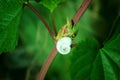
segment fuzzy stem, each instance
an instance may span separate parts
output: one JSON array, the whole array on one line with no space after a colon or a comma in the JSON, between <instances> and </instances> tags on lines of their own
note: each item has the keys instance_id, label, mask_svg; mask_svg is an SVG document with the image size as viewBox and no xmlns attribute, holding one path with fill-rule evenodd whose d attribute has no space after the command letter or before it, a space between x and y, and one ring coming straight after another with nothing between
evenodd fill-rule
<instances>
[{"instance_id":1,"label":"fuzzy stem","mask_svg":"<svg viewBox=\"0 0 120 80\"><path fill-rule=\"evenodd\" d=\"M71 21L72 25L73 26L74 26L83 14L87 8L91 1L92 0L84 0L84 1L76 13L73 17Z\"/></svg>"},{"instance_id":2,"label":"fuzzy stem","mask_svg":"<svg viewBox=\"0 0 120 80\"><path fill-rule=\"evenodd\" d=\"M35 13L45 26L49 33L53 39L54 41L54 34L50 28L50 27L44 19L39 13L29 2L25 2L26 6L27 6Z\"/></svg>"},{"instance_id":3,"label":"fuzzy stem","mask_svg":"<svg viewBox=\"0 0 120 80\"><path fill-rule=\"evenodd\" d=\"M56 44L53 49L52 50L52 51L48 57L46 61L42 67L40 73L38 77L38 80L44 80L46 74L48 70L48 69L50 66L55 57L57 53Z\"/></svg>"}]
</instances>

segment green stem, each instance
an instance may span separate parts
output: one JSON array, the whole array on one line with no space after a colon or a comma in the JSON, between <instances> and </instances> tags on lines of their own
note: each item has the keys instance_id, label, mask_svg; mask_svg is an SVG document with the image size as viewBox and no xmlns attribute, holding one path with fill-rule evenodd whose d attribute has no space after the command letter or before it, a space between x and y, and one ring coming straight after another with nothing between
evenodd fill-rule
<instances>
[{"instance_id":1,"label":"green stem","mask_svg":"<svg viewBox=\"0 0 120 80\"><path fill-rule=\"evenodd\" d=\"M51 14L52 20L53 30L54 28L55 37L57 35L57 31L55 23L54 16L52 12Z\"/></svg>"}]
</instances>

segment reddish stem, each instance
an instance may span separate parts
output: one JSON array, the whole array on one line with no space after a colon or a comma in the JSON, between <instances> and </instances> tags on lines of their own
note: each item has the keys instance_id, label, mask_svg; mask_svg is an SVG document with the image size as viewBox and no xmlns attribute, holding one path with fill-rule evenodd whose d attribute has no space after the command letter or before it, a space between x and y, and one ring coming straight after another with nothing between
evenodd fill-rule
<instances>
[{"instance_id":1,"label":"reddish stem","mask_svg":"<svg viewBox=\"0 0 120 80\"><path fill-rule=\"evenodd\" d=\"M38 77L38 80L44 80L44 78L47 72L49 67L54 59L57 53L56 44L53 49L52 50L52 51L48 57L46 61L42 67L40 73Z\"/></svg>"},{"instance_id":2,"label":"reddish stem","mask_svg":"<svg viewBox=\"0 0 120 80\"><path fill-rule=\"evenodd\" d=\"M56 45L55 45L52 50L52 51L45 62L41 69L40 73L39 74L38 80L44 80L46 74L51 64L55 57L57 53ZM71 46L72 48L78 45L76 44L72 44Z\"/></svg>"},{"instance_id":3,"label":"reddish stem","mask_svg":"<svg viewBox=\"0 0 120 80\"><path fill-rule=\"evenodd\" d=\"M50 27L44 19L39 13L29 2L25 2L26 6L28 6L39 18L43 23L50 34L54 41L54 34L50 28Z\"/></svg>"},{"instance_id":4,"label":"reddish stem","mask_svg":"<svg viewBox=\"0 0 120 80\"><path fill-rule=\"evenodd\" d=\"M71 46L72 48L77 46L79 44L75 43L77 44L72 44Z\"/></svg>"},{"instance_id":5,"label":"reddish stem","mask_svg":"<svg viewBox=\"0 0 120 80\"><path fill-rule=\"evenodd\" d=\"M87 8L91 1L92 0L84 0L84 1L76 13L73 17L71 21L73 27L74 24L75 25L80 18L83 14Z\"/></svg>"},{"instance_id":6,"label":"reddish stem","mask_svg":"<svg viewBox=\"0 0 120 80\"><path fill-rule=\"evenodd\" d=\"M40 73L38 77L38 80L44 80L46 74L48 70L48 68L49 68L57 53L56 44L53 49L52 50L52 51L48 57L46 61L42 67ZM71 21L72 21L72 25L74 25L76 22L77 24L77 22L84 12L88 6L91 1L92 0L85 0L82 5L74 16ZM49 32L53 39L54 39L54 35L50 28L46 22L34 7L28 2L24 3L36 14L43 23ZM54 24L54 18L52 18L52 22L54 29L56 35L57 33L56 28ZM74 47L78 44L72 44L72 47Z\"/></svg>"}]
</instances>

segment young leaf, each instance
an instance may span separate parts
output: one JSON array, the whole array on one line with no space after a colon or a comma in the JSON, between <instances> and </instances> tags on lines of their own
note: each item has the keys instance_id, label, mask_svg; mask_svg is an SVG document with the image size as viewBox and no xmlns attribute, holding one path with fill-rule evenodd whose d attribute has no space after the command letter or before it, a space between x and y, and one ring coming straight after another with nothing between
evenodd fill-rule
<instances>
[{"instance_id":1,"label":"young leaf","mask_svg":"<svg viewBox=\"0 0 120 80\"><path fill-rule=\"evenodd\" d=\"M22 9L23 3L23 1L19 0L20 1L16 0L0 0L0 53L10 51L14 49L17 43L17 34L20 17L20 14Z\"/></svg>"},{"instance_id":2,"label":"young leaf","mask_svg":"<svg viewBox=\"0 0 120 80\"><path fill-rule=\"evenodd\" d=\"M45 7L48 8L52 13L53 11L58 5L59 4L65 0L41 0L40 3L41 4Z\"/></svg>"}]
</instances>

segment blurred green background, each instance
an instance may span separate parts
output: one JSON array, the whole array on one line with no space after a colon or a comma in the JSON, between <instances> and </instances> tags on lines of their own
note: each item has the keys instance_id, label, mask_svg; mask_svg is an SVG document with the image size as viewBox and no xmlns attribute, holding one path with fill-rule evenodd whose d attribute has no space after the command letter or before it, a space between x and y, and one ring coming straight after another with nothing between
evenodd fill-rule
<instances>
[{"instance_id":1,"label":"blurred green background","mask_svg":"<svg viewBox=\"0 0 120 80\"><path fill-rule=\"evenodd\" d=\"M37 77L41 67L44 62L51 51L54 45L54 43L48 32L43 24L38 18L29 8L25 6L23 11L22 12L20 24L18 33L19 35L18 44L14 51L10 52L9 54L5 53L0 55L0 80L36 80ZM119 7L120 1L118 0L92 0L92 1L89 7L79 21L75 26L78 30L76 38L73 41L73 43L78 43L88 38L95 37L101 45L108 40L112 36L109 36L114 21L118 15L119 11ZM48 23L51 27L52 31L53 30L52 21L52 15L54 16L56 27L57 25L57 32L66 22L67 17L70 20L76 12L83 0L65 0L59 4L54 10L53 12L50 12L50 10L42 5L34 1L30 1L30 2L39 12L42 16ZM70 56L71 58L71 54L63 56L64 55L58 54L57 55L50 68L46 76L45 80L71 80L70 69L69 67L71 63Z\"/></svg>"}]
</instances>

